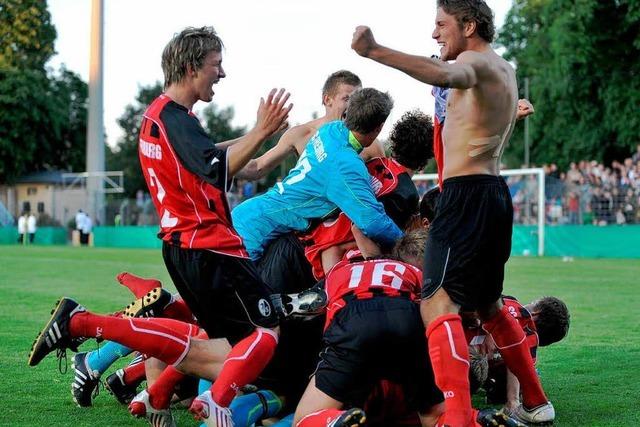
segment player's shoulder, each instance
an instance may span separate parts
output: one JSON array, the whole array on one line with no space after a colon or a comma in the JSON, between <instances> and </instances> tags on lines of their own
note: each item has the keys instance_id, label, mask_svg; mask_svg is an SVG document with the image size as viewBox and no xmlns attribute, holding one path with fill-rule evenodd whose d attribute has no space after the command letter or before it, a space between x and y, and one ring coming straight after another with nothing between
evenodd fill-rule
<instances>
[{"instance_id":1,"label":"player's shoulder","mask_svg":"<svg viewBox=\"0 0 640 427\"><path fill-rule=\"evenodd\" d=\"M459 54L456 59L456 63L488 63L490 58L486 52L482 52L471 50L466 50Z\"/></svg>"},{"instance_id":2,"label":"player's shoulder","mask_svg":"<svg viewBox=\"0 0 640 427\"><path fill-rule=\"evenodd\" d=\"M278 143L286 146L297 154L301 153L311 137L312 137L317 130L307 122L306 124L297 125L287 130L280 139Z\"/></svg>"},{"instance_id":3,"label":"player's shoulder","mask_svg":"<svg viewBox=\"0 0 640 427\"><path fill-rule=\"evenodd\" d=\"M488 74L495 73L509 66L510 67L509 63L492 50L485 51L481 52L472 50L466 50L456 57L456 63L471 66L477 72L484 74Z\"/></svg>"}]
</instances>

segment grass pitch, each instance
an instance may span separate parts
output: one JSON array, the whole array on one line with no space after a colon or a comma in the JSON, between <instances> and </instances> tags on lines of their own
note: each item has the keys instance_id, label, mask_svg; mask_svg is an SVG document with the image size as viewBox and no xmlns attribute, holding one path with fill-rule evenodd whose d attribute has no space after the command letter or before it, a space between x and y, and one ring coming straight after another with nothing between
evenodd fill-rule
<instances>
[{"instance_id":1,"label":"grass pitch","mask_svg":"<svg viewBox=\"0 0 640 427\"><path fill-rule=\"evenodd\" d=\"M130 271L143 276L157 277L172 290L159 250L98 249L94 248L0 246L0 395L3 405L0 415L0 426L145 426L147 421L135 419L104 390L96 397L92 408L77 408L70 397L71 361L67 375L60 375L55 357L49 356L34 369L26 365L32 341L47 319L55 301L61 296L73 297L94 312L112 312L123 307L133 298L128 290L116 283L115 276L122 271ZM571 312L571 328L568 338L553 346L539 349L538 366L544 387L557 410L556 426L640 426L640 318L638 311L640 300L640 260L576 260L568 263L556 258L519 258L509 261L504 291L526 302L542 295L553 295L565 300ZM194 426L198 424L184 411L175 411L179 425ZM83 351L95 349L91 340L83 345Z\"/></svg>"}]
</instances>

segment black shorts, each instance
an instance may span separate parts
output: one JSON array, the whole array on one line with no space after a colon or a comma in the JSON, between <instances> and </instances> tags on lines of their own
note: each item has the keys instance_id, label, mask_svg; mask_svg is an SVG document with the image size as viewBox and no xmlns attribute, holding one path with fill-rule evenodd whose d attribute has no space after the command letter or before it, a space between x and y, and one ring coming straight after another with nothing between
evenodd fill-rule
<instances>
[{"instance_id":1,"label":"black shorts","mask_svg":"<svg viewBox=\"0 0 640 427\"><path fill-rule=\"evenodd\" d=\"M513 218L512 200L507 186L503 178L489 175L469 175L450 178L443 182L443 191L439 198L434 219L430 227L425 250L424 275L422 298L429 298L441 287L446 291L452 301L466 309L472 310L491 304L499 299L503 290L504 266L510 256Z\"/></svg>"},{"instance_id":2,"label":"black shorts","mask_svg":"<svg viewBox=\"0 0 640 427\"><path fill-rule=\"evenodd\" d=\"M262 258L258 261L257 266L260 275L265 282L269 284L275 293L297 293L307 289L314 285L316 282L312 272L311 266L304 254L304 247L297 237L292 233L278 237L276 240L271 242L264 252Z\"/></svg>"},{"instance_id":3,"label":"black shorts","mask_svg":"<svg viewBox=\"0 0 640 427\"><path fill-rule=\"evenodd\" d=\"M252 261L248 259L240 258L200 249L184 249L164 242L163 247L163 259L176 288L210 338L226 338L233 344L250 334L256 327L273 328L278 326L278 315L270 300L271 288L262 281Z\"/></svg>"},{"instance_id":4,"label":"black shorts","mask_svg":"<svg viewBox=\"0 0 640 427\"><path fill-rule=\"evenodd\" d=\"M292 405L291 410L293 411L309 382L309 378L316 366L318 354L322 348L322 334L324 323L324 315L310 320L288 318L281 321L279 342L273 357L256 382L259 387L272 390L286 397L286 405ZM271 285L276 293L296 293L309 288L316 283L309 263L304 255L304 248L296 236L291 233L280 237L271 243L258 263L258 269L263 280Z\"/></svg>"},{"instance_id":5,"label":"black shorts","mask_svg":"<svg viewBox=\"0 0 640 427\"><path fill-rule=\"evenodd\" d=\"M444 400L442 393L435 384L427 348L425 333L418 305L404 297L375 296L367 299L351 299L344 308L338 312L324 334L324 346L315 374L316 387L333 398L348 405L361 407L377 383L382 379L386 379L404 387L408 409L424 412L434 405Z\"/></svg>"}]
</instances>

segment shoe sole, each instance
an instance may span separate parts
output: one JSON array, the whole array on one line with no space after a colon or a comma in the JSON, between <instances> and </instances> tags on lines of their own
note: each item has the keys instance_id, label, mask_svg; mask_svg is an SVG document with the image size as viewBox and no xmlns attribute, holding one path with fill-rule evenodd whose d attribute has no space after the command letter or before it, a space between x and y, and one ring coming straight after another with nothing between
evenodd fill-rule
<instances>
[{"instance_id":1,"label":"shoe sole","mask_svg":"<svg viewBox=\"0 0 640 427\"><path fill-rule=\"evenodd\" d=\"M336 424L336 426L345 427L360 427L365 425L366 420L366 416L363 410L358 409L354 409L352 412L345 415L343 420L340 420L340 423Z\"/></svg>"},{"instance_id":2,"label":"shoe sole","mask_svg":"<svg viewBox=\"0 0 640 427\"><path fill-rule=\"evenodd\" d=\"M45 354L40 360L34 361L34 357L37 349L41 347L46 345L46 337L45 332L51 330L54 320L57 316L58 311L64 302L65 300L64 298L57 301L55 308L51 312L51 316L46 325L39 333L33 343L29 356L28 362L28 366L36 366L42 360L47 356Z\"/></svg>"},{"instance_id":3,"label":"shoe sole","mask_svg":"<svg viewBox=\"0 0 640 427\"><path fill-rule=\"evenodd\" d=\"M159 287L154 288L142 297L137 299L131 303L124 309L123 314L126 317L131 317L129 318L137 317L139 313L141 313L144 308L154 304L161 298L162 294L162 289L163 288ZM153 312L149 313L153 315Z\"/></svg>"}]
</instances>

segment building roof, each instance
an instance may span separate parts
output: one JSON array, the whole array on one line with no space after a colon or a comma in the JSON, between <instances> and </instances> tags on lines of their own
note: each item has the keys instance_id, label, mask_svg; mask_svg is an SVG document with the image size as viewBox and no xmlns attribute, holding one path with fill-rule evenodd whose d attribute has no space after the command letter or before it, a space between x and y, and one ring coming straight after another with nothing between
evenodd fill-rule
<instances>
[{"instance_id":1,"label":"building roof","mask_svg":"<svg viewBox=\"0 0 640 427\"><path fill-rule=\"evenodd\" d=\"M63 175L67 171L43 171L39 172L36 172L22 176L16 180L16 184L57 184L61 185L64 184Z\"/></svg>"}]
</instances>

